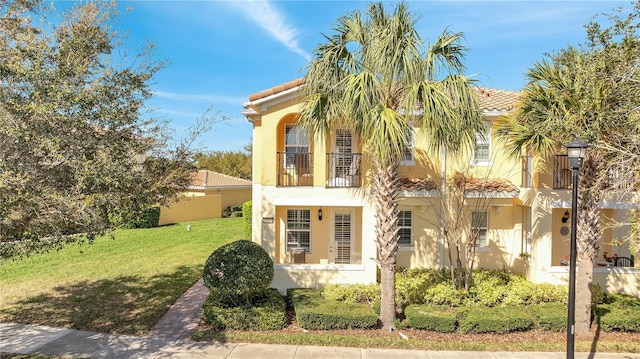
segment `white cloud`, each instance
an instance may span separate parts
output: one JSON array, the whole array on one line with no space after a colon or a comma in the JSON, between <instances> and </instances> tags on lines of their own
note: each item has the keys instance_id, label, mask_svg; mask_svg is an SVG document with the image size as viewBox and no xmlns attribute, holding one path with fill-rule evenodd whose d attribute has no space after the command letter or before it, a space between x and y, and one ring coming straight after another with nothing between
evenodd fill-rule
<instances>
[{"instance_id":1,"label":"white cloud","mask_svg":"<svg viewBox=\"0 0 640 359\"><path fill-rule=\"evenodd\" d=\"M298 41L298 31L295 27L288 24L286 16L283 14L267 0L249 0L247 1L235 1L231 3L241 10L250 20L254 21L256 25L265 30L274 38L285 46L291 51L300 55L308 61L311 59L311 55L302 48Z\"/></svg>"}]
</instances>

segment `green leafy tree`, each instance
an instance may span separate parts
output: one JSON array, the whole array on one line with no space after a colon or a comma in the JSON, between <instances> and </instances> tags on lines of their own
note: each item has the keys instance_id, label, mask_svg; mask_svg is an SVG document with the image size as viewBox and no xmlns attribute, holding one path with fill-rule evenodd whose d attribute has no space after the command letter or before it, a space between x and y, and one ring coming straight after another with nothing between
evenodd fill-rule
<instances>
[{"instance_id":1,"label":"green leafy tree","mask_svg":"<svg viewBox=\"0 0 640 359\"><path fill-rule=\"evenodd\" d=\"M252 176L252 160L251 145L246 146L244 151L216 151L204 153L199 153L194 156L197 163L197 168L209 170L235 177L251 180Z\"/></svg>"},{"instance_id":2,"label":"green leafy tree","mask_svg":"<svg viewBox=\"0 0 640 359\"><path fill-rule=\"evenodd\" d=\"M0 255L7 257L56 248L68 242L84 240L78 233L86 234L90 238L111 228L113 215L125 212L135 212L154 204L166 203L188 185L193 166L190 145L197 136L210 127L214 119L205 115L189 133L173 147L169 147L173 135L163 122L142 116L145 102L151 97L150 80L164 66L164 62L154 60L151 44L131 57L123 56L118 46L123 38L112 29L117 13L115 3L97 1L71 5L63 13L38 1L17 0L0 2L0 134L0 209Z\"/></svg>"},{"instance_id":3,"label":"green leafy tree","mask_svg":"<svg viewBox=\"0 0 640 359\"><path fill-rule=\"evenodd\" d=\"M466 49L460 44L461 34L445 31L426 47L416 29L417 16L409 11L406 3L400 3L392 13L386 13L382 3L370 4L365 18L358 10L338 19L333 35L315 49L315 57L309 65L304 89L305 101L299 124L322 139L332 130L339 128L351 129L362 142L364 155L371 164L369 178L371 186L370 193L376 206L376 226L377 262L381 269L381 307L380 318L384 328L392 328L395 315L395 273L398 244L398 167L410 139L411 124L420 128L427 134L434 151L444 146L454 154L474 141L476 133L484 131L480 120L479 103L469 79L461 74L464 70L462 60Z\"/></svg>"},{"instance_id":4,"label":"green leafy tree","mask_svg":"<svg viewBox=\"0 0 640 359\"><path fill-rule=\"evenodd\" d=\"M594 261L598 253L598 240L601 235L598 204L603 195L603 190L616 190L634 188L626 184L635 177L630 169L633 165L627 162L620 162L621 153L638 150L638 139L629 134L638 133L637 107L640 99L636 69L638 65L638 44L637 30L638 6L629 17L610 16L613 26L603 29L595 20L587 25L588 43L577 48L571 46L549 55L534 64L527 74L528 82L522 92L521 101L515 114L502 120L499 126L498 134L515 157L524 151L528 151L543 158L562 151L564 145L579 137L591 146L580 172L577 230L578 262L578 274L576 284L576 333L589 333L591 310L591 287ZM640 169L636 165L635 174Z\"/></svg>"}]
</instances>

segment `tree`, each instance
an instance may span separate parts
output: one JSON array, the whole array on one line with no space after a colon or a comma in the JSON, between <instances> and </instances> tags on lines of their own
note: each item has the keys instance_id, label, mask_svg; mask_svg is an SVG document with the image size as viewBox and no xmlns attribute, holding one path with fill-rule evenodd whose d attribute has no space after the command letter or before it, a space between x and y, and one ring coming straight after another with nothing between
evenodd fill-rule
<instances>
[{"instance_id":1,"label":"tree","mask_svg":"<svg viewBox=\"0 0 640 359\"><path fill-rule=\"evenodd\" d=\"M251 146L249 145L245 147L245 151L216 151L204 153L196 153L195 158L198 169L204 169L213 171L235 177L251 180L252 178L252 159Z\"/></svg>"},{"instance_id":2,"label":"tree","mask_svg":"<svg viewBox=\"0 0 640 359\"><path fill-rule=\"evenodd\" d=\"M523 151L530 151L543 157L561 150L563 145L576 138L580 138L592 147L588 152L580 175L577 231L578 251L578 274L576 286L576 296L580 302L576 304L576 332L588 333L591 313L590 290L594 260L598 252L597 241L601 233L597 204L607 189L607 195L615 195L621 198L640 187L637 175L640 171L640 142L636 135L640 129L637 108L640 101L640 82L638 77L640 40L638 36L637 22L640 17L640 2L636 2L634 10L625 16L621 14L622 9L610 15L605 14L607 27L597 21L597 15L587 26L587 42L579 47L570 46L553 54L546 55L544 59L535 63L527 74L528 82L522 93L522 101L515 115L503 121L499 133L514 155ZM634 222L635 211L630 212L630 238L634 238L637 226Z\"/></svg>"},{"instance_id":3,"label":"tree","mask_svg":"<svg viewBox=\"0 0 640 359\"><path fill-rule=\"evenodd\" d=\"M83 240L81 233L90 239L114 225L110 219L123 212L135 212L153 204L164 204L187 186L193 169L190 146L194 139L209 127L213 119L204 116L185 138L174 147L170 147L172 134L162 121L143 117L144 102L151 97L150 80L164 66L164 62L154 60L151 44L132 58L121 56L117 46L121 39L111 26L117 14L115 3L97 1L69 7L59 19L56 10L37 1L16 0L0 2L0 134L0 234L0 255L6 257L59 247L65 243Z\"/></svg>"},{"instance_id":4,"label":"tree","mask_svg":"<svg viewBox=\"0 0 640 359\"><path fill-rule=\"evenodd\" d=\"M380 319L384 328L392 328L395 317L395 270L398 245L398 170L404 150L409 144L412 126L423 128L434 150L444 146L453 153L471 145L477 133L484 131L480 118L478 98L471 87L470 79L460 74L465 70L462 61L466 50L460 43L462 34L446 30L431 44L426 47L415 28L417 16L409 11L406 3L400 3L392 13L386 13L382 3L369 5L365 18L358 10L339 18L334 29L336 33L315 49L315 55L307 69L304 91L305 98L299 124L321 139L333 130L342 128L352 130L362 143L364 156L372 164L369 172L370 194L376 206L376 226L377 262L381 270L381 306Z\"/></svg>"}]
</instances>

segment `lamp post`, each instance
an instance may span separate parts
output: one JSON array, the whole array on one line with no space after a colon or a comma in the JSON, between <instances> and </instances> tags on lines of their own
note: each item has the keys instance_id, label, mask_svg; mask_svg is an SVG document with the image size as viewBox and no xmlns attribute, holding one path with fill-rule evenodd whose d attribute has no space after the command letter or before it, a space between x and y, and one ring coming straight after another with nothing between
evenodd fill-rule
<instances>
[{"instance_id":1,"label":"lamp post","mask_svg":"<svg viewBox=\"0 0 640 359\"><path fill-rule=\"evenodd\" d=\"M567 359L574 359L575 318L575 297L576 275L576 268L577 246L576 242L577 222L578 183L578 174L585 156L586 150L589 146L580 140L575 140L566 145L569 163L569 166L572 170L572 201L570 251L569 274L569 289L567 327Z\"/></svg>"}]
</instances>

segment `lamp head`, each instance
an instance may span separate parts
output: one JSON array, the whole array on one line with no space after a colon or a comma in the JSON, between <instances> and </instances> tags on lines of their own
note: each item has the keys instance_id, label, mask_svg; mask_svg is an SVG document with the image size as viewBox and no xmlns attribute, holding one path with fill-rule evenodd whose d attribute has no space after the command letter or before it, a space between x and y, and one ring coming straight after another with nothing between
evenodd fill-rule
<instances>
[{"instance_id":1,"label":"lamp head","mask_svg":"<svg viewBox=\"0 0 640 359\"><path fill-rule=\"evenodd\" d=\"M590 148L587 144L581 141L576 139L565 146L567 149L567 153L569 161L569 166L573 169L579 169L582 165L583 160L585 156L587 148Z\"/></svg>"}]
</instances>

